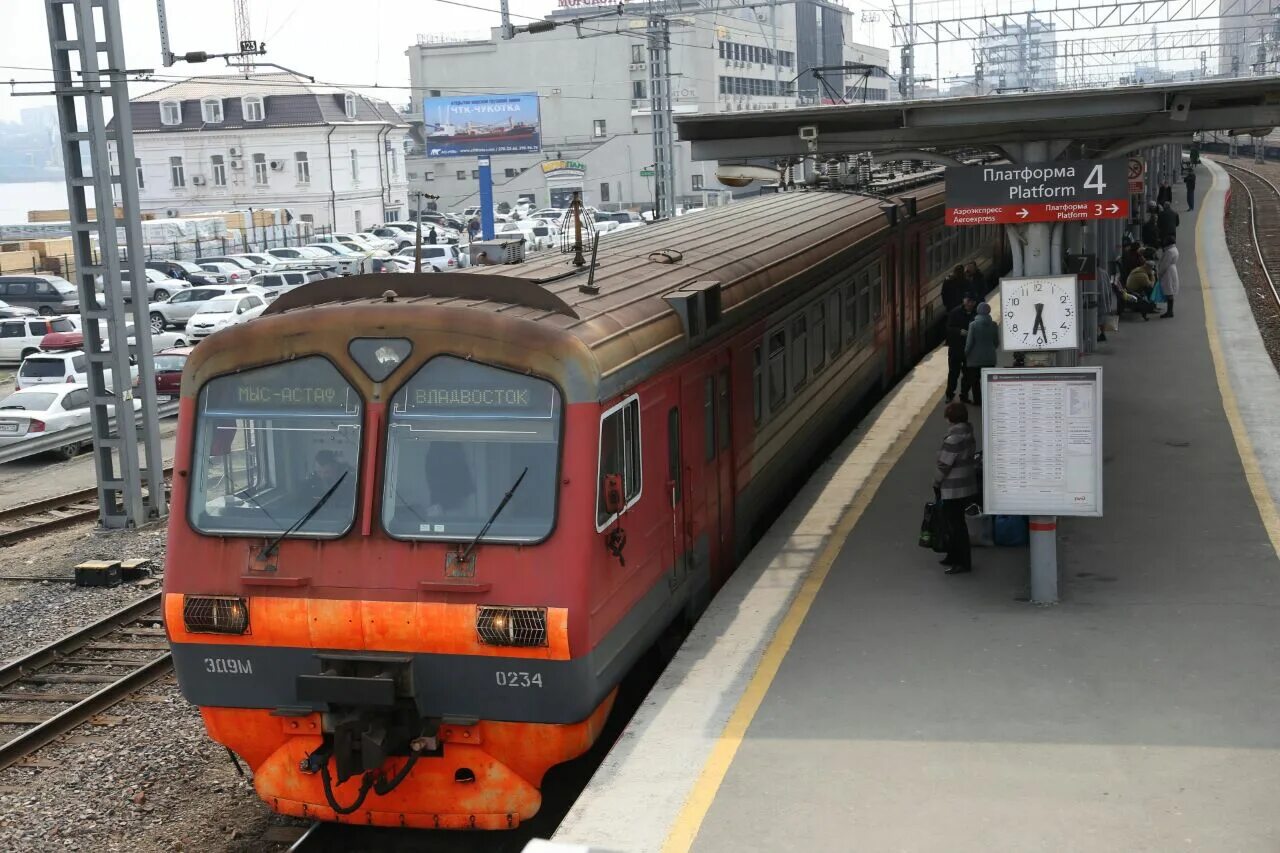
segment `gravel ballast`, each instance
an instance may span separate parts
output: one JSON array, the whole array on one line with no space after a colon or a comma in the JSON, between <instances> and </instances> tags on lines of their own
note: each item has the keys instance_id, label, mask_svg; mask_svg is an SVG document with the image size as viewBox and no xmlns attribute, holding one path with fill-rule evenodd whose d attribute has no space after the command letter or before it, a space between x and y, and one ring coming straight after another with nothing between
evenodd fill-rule
<instances>
[{"instance_id":1,"label":"gravel ballast","mask_svg":"<svg viewBox=\"0 0 1280 853\"><path fill-rule=\"evenodd\" d=\"M170 674L0 774L0 850L18 853L68 850L103 851L222 851L240 853L284 850L291 828L304 824L274 815L255 794L247 767L239 776L225 749L208 737L198 710L183 698ZM82 589L65 582L0 583L0 659L14 659L160 589L157 584ZM19 543L3 551L4 575L72 576L75 564L90 559L150 558L157 573L162 569L165 534L163 524L132 531L97 531L89 524ZM18 727L3 726L0 739L11 737Z\"/></svg>"}]
</instances>

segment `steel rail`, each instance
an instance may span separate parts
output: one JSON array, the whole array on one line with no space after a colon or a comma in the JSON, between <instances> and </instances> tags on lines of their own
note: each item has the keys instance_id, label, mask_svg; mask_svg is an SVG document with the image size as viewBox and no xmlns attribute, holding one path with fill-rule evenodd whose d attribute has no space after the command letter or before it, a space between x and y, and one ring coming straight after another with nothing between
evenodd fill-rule
<instances>
[{"instance_id":1,"label":"steel rail","mask_svg":"<svg viewBox=\"0 0 1280 853\"><path fill-rule=\"evenodd\" d=\"M37 650L0 666L0 688L5 687L68 654L82 648L89 643L124 627L154 611L158 611L161 604L161 593L157 592L128 605Z\"/></svg>"},{"instance_id":2,"label":"steel rail","mask_svg":"<svg viewBox=\"0 0 1280 853\"><path fill-rule=\"evenodd\" d=\"M92 520L98 515L96 486L38 500L0 510L0 524L92 500L95 506L78 509L48 518L42 518L8 531L0 530L0 548L53 530ZM171 473L173 465L167 465L163 471L167 475Z\"/></svg>"},{"instance_id":3,"label":"steel rail","mask_svg":"<svg viewBox=\"0 0 1280 853\"><path fill-rule=\"evenodd\" d=\"M171 653L166 651L153 658L144 661L105 686L0 746L0 771L8 767L170 671L172 664ZM123 629L154 612L159 616L161 593L155 593L116 611L45 646L0 667L0 687L7 687L59 661L97 640Z\"/></svg>"},{"instance_id":4,"label":"steel rail","mask_svg":"<svg viewBox=\"0 0 1280 853\"><path fill-rule=\"evenodd\" d=\"M1245 190L1249 201L1250 227L1254 250L1259 260L1260 268L1266 279L1278 308L1280 308L1280 292L1273 276L1267 265L1267 260L1263 252L1257 229L1258 221L1258 207L1252 190L1247 180L1240 178L1240 184ZM1268 179L1258 173L1235 164L1223 163L1219 162L1223 165L1235 170L1243 175L1247 175L1269 188L1280 205L1280 189Z\"/></svg>"},{"instance_id":5,"label":"steel rail","mask_svg":"<svg viewBox=\"0 0 1280 853\"><path fill-rule=\"evenodd\" d=\"M324 831L325 822L319 821L314 821L306 830L288 849L285 853L300 853L322 843L321 838Z\"/></svg>"}]
</instances>

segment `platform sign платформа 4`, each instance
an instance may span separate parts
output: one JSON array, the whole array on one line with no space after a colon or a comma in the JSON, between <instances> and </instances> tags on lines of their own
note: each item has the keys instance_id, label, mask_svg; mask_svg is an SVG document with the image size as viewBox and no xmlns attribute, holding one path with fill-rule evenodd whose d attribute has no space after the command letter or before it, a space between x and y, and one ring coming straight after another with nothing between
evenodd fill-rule
<instances>
[{"instance_id":1,"label":"platform sign \u043f\u043b\u0430\u0442\u0444\u043e\u0440\u043c\u0430 4","mask_svg":"<svg viewBox=\"0 0 1280 853\"><path fill-rule=\"evenodd\" d=\"M953 226L1042 222L1075 221L1090 219L1125 219L1129 216L1128 164L1125 159L1096 161L1071 161L1018 165L998 164L947 168L945 176L946 192L946 223Z\"/></svg>"}]
</instances>

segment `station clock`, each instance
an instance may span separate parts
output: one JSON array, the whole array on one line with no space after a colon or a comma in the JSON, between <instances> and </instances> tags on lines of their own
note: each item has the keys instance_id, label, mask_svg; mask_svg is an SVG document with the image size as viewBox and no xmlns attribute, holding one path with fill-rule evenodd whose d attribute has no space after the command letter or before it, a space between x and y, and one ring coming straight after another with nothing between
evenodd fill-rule
<instances>
[{"instance_id":1,"label":"station clock","mask_svg":"<svg viewBox=\"0 0 1280 853\"><path fill-rule=\"evenodd\" d=\"M1010 352L1025 351L1078 349L1080 341L1080 322L1077 278L1073 275L1001 279L1000 289L1000 320L1002 348Z\"/></svg>"}]
</instances>

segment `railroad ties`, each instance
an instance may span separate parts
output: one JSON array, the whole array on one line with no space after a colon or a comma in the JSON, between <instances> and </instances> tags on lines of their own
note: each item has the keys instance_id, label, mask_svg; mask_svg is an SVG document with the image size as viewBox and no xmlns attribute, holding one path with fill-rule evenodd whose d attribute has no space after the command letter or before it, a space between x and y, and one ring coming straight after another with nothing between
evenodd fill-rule
<instances>
[{"instance_id":1,"label":"railroad ties","mask_svg":"<svg viewBox=\"0 0 1280 853\"><path fill-rule=\"evenodd\" d=\"M162 622L160 593L153 594L0 668L0 731L19 730L0 746L0 770L17 763L37 749L97 715L171 670L171 657Z\"/></svg>"},{"instance_id":2,"label":"railroad ties","mask_svg":"<svg viewBox=\"0 0 1280 853\"><path fill-rule=\"evenodd\" d=\"M95 519L98 511L96 488L89 488L0 510L0 548L60 528Z\"/></svg>"},{"instance_id":3,"label":"railroad ties","mask_svg":"<svg viewBox=\"0 0 1280 853\"><path fill-rule=\"evenodd\" d=\"M1270 287L1272 296L1276 302L1276 307L1280 308L1280 244L1280 187L1262 175L1239 165L1219 160L1219 164L1227 167L1231 175L1244 187L1249 198L1254 249L1258 256L1262 273Z\"/></svg>"}]
</instances>

